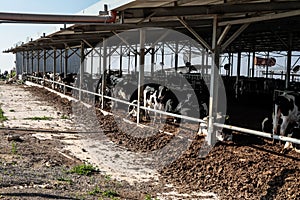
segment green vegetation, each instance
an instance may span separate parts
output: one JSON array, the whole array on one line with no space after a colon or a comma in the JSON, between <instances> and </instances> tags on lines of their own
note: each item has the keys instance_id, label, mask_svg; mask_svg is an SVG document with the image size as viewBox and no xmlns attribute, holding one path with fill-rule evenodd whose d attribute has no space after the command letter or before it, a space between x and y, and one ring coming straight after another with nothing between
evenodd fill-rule
<instances>
[{"instance_id":1,"label":"green vegetation","mask_svg":"<svg viewBox=\"0 0 300 200\"><path fill-rule=\"evenodd\" d=\"M105 175L105 179L106 181L110 181L112 176L110 175Z\"/></svg>"},{"instance_id":2,"label":"green vegetation","mask_svg":"<svg viewBox=\"0 0 300 200\"><path fill-rule=\"evenodd\" d=\"M12 144L12 150L11 150L13 154L16 154L17 152L17 147L16 142L13 141Z\"/></svg>"},{"instance_id":3,"label":"green vegetation","mask_svg":"<svg viewBox=\"0 0 300 200\"><path fill-rule=\"evenodd\" d=\"M11 76L12 77L16 76L16 71L12 71Z\"/></svg>"},{"instance_id":4,"label":"green vegetation","mask_svg":"<svg viewBox=\"0 0 300 200\"><path fill-rule=\"evenodd\" d=\"M87 193L90 195L96 195L100 194L103 197L109 198L113 200L116 200L119 195L116 191L112 190L107 190L101 191L99 187L97 186L91 191Z\"/></svg>"},{"instance_id":5,"label":"green vegetation","mask_svg":"<svg viewBox=\"0 0 300 200\"><path fill-rule=\"evenodd\" d=\"M113 198L119 196L117 192L113 190L106 190L102 192L102 195L109 198Z\"/></svg>"},{"instance_id":6,"label":"green vegetation","mask_svg":"<svg viewBox=\"0 0 300 200\"><path fill-rule=\"evenodd\" d=\"M42 116L44 117L35 117L23 118L26 120L50 120L54 118L50 117Z\"/></svg>"},{"instance_id":7,"label":"green vegetation","mask_svg":"<svg viewBox=\"0 0 300 200\"><path fill-rule=\"evenodd\" d=\"M147 194L144 199L145 200L158 200L160 199L156 198L155 199L150 196L152 195L148 194Z\"/></svg>"},{"instance_id":8,"label":"green vegetation","mask_svg":"<svg viewBox=\"0 0 300 200\"><path fill-rule=\"evenodd\" d=\"M94 172L98 172L98 170L94 167L92 165L88 165L84 164L82 165L76 166L72 168L72 169L67 172L71 173L75 173L81 175L86 175L88 176L94 173Z\"/></svg>"},{"instance_id":9,"label":"green vegetation","mask_svg":"<svg viewBox=\"0 0 300 200\"><path fill-rule=\"evenodd\" d=\"M101 193L101 191L97 185L92 191L88 192L89 195L96 195Z\"/></svg>"},{"instance_id":10,"label":"green vegetation","mask_svg":"<svg viewBox=\"0 0 300 200\"><path fill-rule=\"evenodd\" d=\"M63 115L62 114L61 119L68 119L69 117L65 115Z\"/></svg>"},{"instance_id":11,"label":"green vegetation","mask_svg":"<svg viewBox=\"0 0 300 200\"><path fill-rule=\"evenodd\" d=\"M0 107L0 122L6 121L8 119L5 115L4 117L4 112Z\"/></svg>"}]
</instances>

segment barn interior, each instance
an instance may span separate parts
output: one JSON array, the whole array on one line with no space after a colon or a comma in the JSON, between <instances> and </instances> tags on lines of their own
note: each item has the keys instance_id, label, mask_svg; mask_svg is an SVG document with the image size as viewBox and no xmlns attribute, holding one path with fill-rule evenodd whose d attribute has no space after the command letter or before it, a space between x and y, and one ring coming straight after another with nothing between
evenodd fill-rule
<instances>
[{"instance_id":1,"label":"barn interior","mask_svg":"<svg viewBox=\"0 0 300 200\"><path fill-rule=\"evenodd\" d=\"M201 1L193 0L166 0L160 1L150 0L146 1L136 0L117 7L99 7L99 16L80 16L64 23L65 27L55 33L45 34L40 38L18 45L4 52L16 54L17 74L52 71L57 72L79 72L82 80L84 72L90 73L93 78L97 80L104 74L106 69L119 70L124 74L133 74L138 78L146 79L149 75L150 79L168 80L168 77L160 77L155 73L162 69L166 71L171 68L175 74L179 74L180 69L185 67L186 61L197 67L197 72L185 76L195 85L201 78L210 77L206 81L212 99L218 99L218 84L214 84L220 74L225 87L227 96L227 113L231 118L231 124L256 130L260 130L260 123L264 118L272 113L272 102L275 91L290 90L299 90L296 67L297 61L293 62L300 48L300 25L300 2L295 0L284 1L278 0L205 0ZM272 72L272 65L268 63L263 64L253 61L259 56L258 52L265 52L263 58L268 60L274 52L285 52L286 58L286 68L280 72ZM164 35L167 29L179 32L196 41L199 47L194 46ZM56 18L48 15L45 21L37 15L36 18L23 19L24 23L61 23L67 16ZM2 23L9 23L22 22L18 19L9 19L4 15ZM138 73L146 70L138 68L142 65L150 65L150 74ZM106 46L104 41L111 37L118 38ZM264 73L258 77L256 73L257 67L262 67ZM209 116L211 120L216 113L216 108L211 108ZM147 38L151 31L155 32L155 37ZM109 48L109 55L103 54L105 48ZM246 76L241 75L241 70L246 70ZM242 62L242 57L246 57L247 62ZM131 33L127 38L126 33ZM168 64L167 57L171 60ZM91 92L96 92L92 87ZM117 36L123 33L123 37Z\"/></svg>"}]
</instances>

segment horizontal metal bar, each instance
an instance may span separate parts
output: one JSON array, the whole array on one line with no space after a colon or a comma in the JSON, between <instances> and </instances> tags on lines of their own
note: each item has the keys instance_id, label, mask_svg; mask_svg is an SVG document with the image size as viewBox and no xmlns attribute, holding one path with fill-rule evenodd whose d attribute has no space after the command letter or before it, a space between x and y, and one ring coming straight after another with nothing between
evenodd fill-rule
<instances>
[{"instance_id":1,"label":"horizontal metal bar","mask_svg":"<svg viewBox=\"0 0 300 200\"><path fill-rule=\"evenodd\" d=\"M153 112L154 112L165 115L179 118L184 119L191 121L202 123L207 123L204 120L191 117L186 116L184 115L180 115L168 112L157 110L150 108L142 106L139 107L142 109L147 110ZM107 99L108 99L125 104L135 106L137 106L137 104L133 104L133 103L122 100L112 97L104 95L102 96ZM62 83L51 80L46 80L45 78L45 82L46 81L68 87L73 89L80 90L79 88L74 87L67 85L66 85ZM102 95L97 93L86 90L81 89L82 92L90 94L101 97ZM31 76L27 76L29 77L38 79L42 79L40 78Z\"/></svg>"},{"instance_id":2,"label":"horizontal metal bar","mask_svg":"<svg viewBox=\"0 0 300 200\"><path fill-rule=\"evenodd\" d=\"M300 144L300 140L298 139L282 136L277 135L273 135L273 134L260 131L253 130L245 128L237 127L235 126L222 124L218 123L214 123L214 126L221 128L224 128L228 129L245 133L252 134L259 136L260 136L272 139L273 138L277 140L278 140Z\"/></svg>"},{"instance_id":3,"label":"horizontal metal bar","mask_svg":"<svg viewBox=\"0 0 300 200\"><path fill-rule=\"evenodd\" d=\"M113 15L109 16L97 16L77 15L64 15L44 14L37 14L17 13L10 13L0 12L0 20L18 21L35 22L48 22L46 23L52 22L59 23L63 24L67 22L78 23L107 23L114 22L116 18L116 12L112 11L111 14Z\"/></svg>"}]
</instances>

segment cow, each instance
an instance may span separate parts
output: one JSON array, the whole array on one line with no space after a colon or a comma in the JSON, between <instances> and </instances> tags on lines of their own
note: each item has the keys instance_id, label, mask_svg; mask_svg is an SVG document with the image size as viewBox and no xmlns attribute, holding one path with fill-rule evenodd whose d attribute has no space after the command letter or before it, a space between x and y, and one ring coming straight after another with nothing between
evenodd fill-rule
<instances>
[{"instance_id":1,"label":"cow","mask_svg":"<svg viewBox=\"0 0 300 200\"><path fill-rule=\"evenodd\" d=\"M299 122L292 122L294 123L289 123L286 129L286 135L289 137L297 139L300 139L300 126ZM271 118L267 117L263 120L262 125L262 131L265 132L269 133L272 132L273 126L273 124ZM296 152L300 153L300 145L298 144L293 144L290 142L286 142L282 151L281 152L281 153L285 153L293 148L294 148ZM282 121L281 117L278 122L277 131L280 131L280 128Z\"/></svg>"},{"instance_id":2,"label":"cow","mask_svg":"<svg viewBox=\"0 0 300 200\"><path fill-rule=\"evenodd\" d=\"M77 73L72 73L66 74L66 75L65 77L65 73L60 73L58 76L57 82L61 83L65 83L64 84L69 86L73 86L74 83L77 75ZM61 92L62 91L64 90L64 86L63 85L59 85L58 88ZM71 88L68 88L67 86L66 90L67 92L71 92Z\"/></svg>"},{"instance_id":3,"label":"cow","mask_svg":"<svg viewBox=\"0 0 300 200\"><path fill-rule=\"evenodd\" d=\"M275 100L274 104L273 123L273 132L271 133L278 135L278 130L277 128L279 123L278 124L280 117L282 120L282 122L280 126L280 132L279 134L282 136L286 136L286 130L289 124L291 123L298 122L299 120L299 112L300 100L299 93L291 92L288 93L286 92L281 95L278 96Z\"/></svg>"},{"instance_id":4,"label":"cow","mask_svg":"<svg viewBox=\"0 0 300 200\"><path fill-rule=\"evenodd\" d=\"M41 81L40 81L43 77L43 73L41 72L34 72L33 71L32 76L36 78L31 81L38 83L41 83Z\"/></svg>"},{"instance_id":5,"label":"cow","mask_svg":"<svg viewBox=\"0 0 300 200\"><path fill-rule=\"evenodd\" d=\"M162 86L158 86L158 88L157 89L157 85L148 85L144 88L143 93L143 101L144 107L155 109L158 109L159 105L158 98L159 88ZM148 121L150 118L150 111L148 110L146 110L146 116L145 116ZM155 112L154 123L156 120L156 114Z\"/></svg>"},{"instance_id":6,"label":"cow","mask_svg":"<svg viewBox=\"0 0 300 200\"><path fill-rule=\"evenodd\" d=\"M130 99L135 90L136 90L137 86L136 84L131 83L131 82L126 80L122 80L114 87L112 93L113 97L118 99L126 101L130 101ZM116 109L117 108L123 108L122 104L117 102L118 101L114 102L113 100L112 104L112 108ZM133 101L132 99L131 103Z\"/></svg>"},{"instance_id":7,"label":"cow","mask_svg":"<svg viewBox=\"0 0 300 200\"><path fill-rule=\"evenodd\" d=\"M129 105L128 108L128 113L126 117L130 117L129 116L133 118L137 118L138 114L137 109L137 105L138 101L135 99L136 100L132 100L131 103L135 105ZM140 110L140 119L143 118L141 117L146 115L146 114L145 110L141 109L143 110ZM142 105L143 102L140 101L140 105Z\"/></svg>"},{"instance_id":8,"label":"cow","mask_svg":"<svg viewBox=\"0 0 300 200\"><path fill-rule=\"evenodd\" d=\"M262 123L262 131L267 132L272 132L272 134L297 138L299 133L298 133L297 129L299 128L300 122L299 108L300 104L300 94L296 92L284 92L284 93L280 95L275 99L274 104L274 111L272 116L272 120L271 122L269 118L265 118ZM286 142L282 151L284 153L293 145L289 142ZM272 130L270 130L270 127L272 127ZM280 143L281 145L281 140Z\"/></svg>"},{"instance_id":9,"label":"cow","mask_svg":"<svg viewBox=\"0 0 300 200\"><path fill-rule=\"evenodd\" d=\"M164 86L154 83L150 83L143 85L142 98L141 100L140 98L141 106L142 104L145 108L149 108L159 110L163 110L165 107L167 100L168 102L169 97L168 92L169 94L169 89ZM133 102L138 99L138 90L136 89L132 94L130 98L130 102ZM144 112L145 114L144 116L146 120L150 120L150 111L148 110ZM157 113L155 113L154 119L154 123L157 119ZM132 108L131 106L128 107Z\"/></svg>"}]
</instances>

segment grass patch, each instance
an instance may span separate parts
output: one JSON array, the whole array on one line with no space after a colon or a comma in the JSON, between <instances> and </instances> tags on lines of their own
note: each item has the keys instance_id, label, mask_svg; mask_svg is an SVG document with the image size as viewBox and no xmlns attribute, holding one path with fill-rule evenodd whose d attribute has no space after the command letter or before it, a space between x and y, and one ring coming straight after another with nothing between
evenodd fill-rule
<instances>
[{"instance_id":1,"label":"grass patch","mask_svg":"<svg viewBox=\"0 0 300 200\"><path fill-rule=\"evenodd\" d=\"M112 177L112 175L105 175L105 177L104 177L106 181L110 181Z\"/></svg>"},{"instance_id":2,"label":"grass patch","mask_svg":"<svg viewBox=\"0 0 300 200\"><path fill-rule=\"evenodd\" d=\"M101 191L99 187L97 186L91 191L87 193L90 195L96 195L101 193Z\"/></svg>"},{"instance_id":3,"label":"grass patch","mask_svg":"<svg viewBox=\"0 0 300 200\"><path fill-rule=\"evenodd\" d=\"M4 117L4 112L0 107L0 122L5 121L8 119L5 115Z\"/></svg>"},{"instance_id":4,"label":"grass patch","mask_svg":"<svg viewBox=\"0 0 300 200\"><path fill-rule=\"evenodd\" d=\"M17 152L17 146L16 142L13 141L12 144L12 150L11 150L13 154L16 154Z\"/></svg>"},{"instance_id":5,"label":"grass patch","mask_svg":"<svg viewBox=\"0 0 300 200\"><path fill-rule=\"evenodd\" d=\"M149 194L147 194L144 199L145 200L160 200L157 198L151 198L153 197Z\"/></svg>"},{"instance_id":6,"label":"grass patch","mask_svg":"<svg viewBox=\"0 0 300 200\"><path fill-rule=\"evenodd\" d=\"M84 164L83 165L79 165L74 167L70 170L69 169L68 173L75 173L81 175L86 175L88 176L96 172L98 172L98 170L94 167L92 165L88 165Z\"/></svg>"},{"instance_id":7,"label":"grass patch","mask_svg":"<svg viewBox=\"0 0 300 200\"><path fill-rule=\"evenodd\" d=\"M63 115L62 114L61 119L69 119L69 117L65 115Z\"/></svg>"},{"instance_id":8,"label":"grass patch","mask_svg":"<svg viewBox=\"0 0 300 200\"><path fill-rule=\"evenodd\" d=\"M106 190L102 192L102 196L110 198L113 198L119 196L119 195L116 191L112 190Z\"/></svg>"},{"instance_id":9,"label":"grass patch","mask_svg":"<svg viewBox=\"0 0 300 200\"><path fill-rule=\"evenodd\" d=\"M50 120L54 119L51 117L42 116L44 117L35 117L23 118L26 120Z\"/></svg>"}]
</instances>

